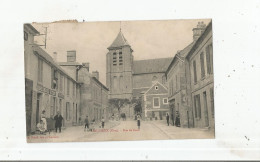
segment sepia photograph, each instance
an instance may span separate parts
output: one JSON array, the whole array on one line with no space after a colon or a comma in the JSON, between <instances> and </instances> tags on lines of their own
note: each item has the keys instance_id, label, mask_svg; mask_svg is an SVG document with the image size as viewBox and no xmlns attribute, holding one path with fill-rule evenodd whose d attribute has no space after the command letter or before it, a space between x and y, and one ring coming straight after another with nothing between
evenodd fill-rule
<instances>
[{"instance_id":1,"label":"sepia photograph","mask_svg":"<svg viewBox=\"0 0 260 162\"><path fill-rule=\"evenodd\" d=\"M215 133L214 79L212 19L181 19L177 20L113 21L94 22L71 20L64 20L52 22L32 22L23 24L24 38L25 109L26 119L26 135L28 143L77 142L122 141L157 140L200 139L215 139Z\"/></svg>"}]
</instances>

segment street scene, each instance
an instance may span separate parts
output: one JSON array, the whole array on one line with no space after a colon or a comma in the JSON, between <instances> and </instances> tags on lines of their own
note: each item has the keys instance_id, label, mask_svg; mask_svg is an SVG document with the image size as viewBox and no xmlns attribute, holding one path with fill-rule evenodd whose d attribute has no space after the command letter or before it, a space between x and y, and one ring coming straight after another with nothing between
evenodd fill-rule
<instances>
[{"instance_id":1,"label":"street scene","mask_svg":"<svg viewBox=\"0 0 260 162\"><path fill-rule=\"evenodd\" d=\"M67 20L48 23L24 23L25 96L26 128L27 142L31 143L54 142L84 142L107 141L152 140L191 139L210 139L215 138L214 81L213 58L212 21L208 19L198 20L140 21L96 22L89 22L73 20Z\"/></svg>"}]
</instances>

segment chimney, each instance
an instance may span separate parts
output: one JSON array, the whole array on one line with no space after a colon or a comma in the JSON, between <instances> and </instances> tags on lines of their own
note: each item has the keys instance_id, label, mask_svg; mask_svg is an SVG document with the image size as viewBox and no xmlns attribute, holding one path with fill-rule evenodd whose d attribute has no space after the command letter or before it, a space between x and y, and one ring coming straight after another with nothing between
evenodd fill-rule
<instances>
[{"instance_id":1,"label":"chimney","mask_svg":"<svg viewBox=\"0 0 260 162\"><path fill-rule=\"evenodd\" d=\"M204 24L203 20L202 22L198 22L197 27L195 28L193 28L193 40L196 41L201 35L205 30L206 26L206 24Z\"/></svg>"},{"instance_id":2,"label":"chimney","mask_svg":"<svg viewBox=\"0 0 260 162\"><path fill-rule=\"evenodd\" d=\"M92 71L92 76L96 78L98 81L99 79L99 72L97 71Z\"/></svg>"},{"instance_id":3,"label":"chimney","mask_svg":"<svg viewBox=\"0 0 260 162\"><path fill-rule=\"evenodd\" d=\"M57 52L53 52L53 59L56 63L57 61Z\"/></svg>"},{"instance_id":4,"label":"chimney","mask_svg":"<svg viewBox=\"0 0 260 162\"><path fill-rule=\"evenodd\" d=\"M89 73L89 63L88 62L86 63L82 63L83 68L86 68Z\"/></svg>"},{"instance_id":5,"label":"chimney","mask_svg":"<svg viewBox=\"0 0 260 162\"><path fill-rule=\"evenodd\" d=\"M67 62L76 62L76 51L74 50L70 51L67 51Z\"/></svg>"}]
</instances>

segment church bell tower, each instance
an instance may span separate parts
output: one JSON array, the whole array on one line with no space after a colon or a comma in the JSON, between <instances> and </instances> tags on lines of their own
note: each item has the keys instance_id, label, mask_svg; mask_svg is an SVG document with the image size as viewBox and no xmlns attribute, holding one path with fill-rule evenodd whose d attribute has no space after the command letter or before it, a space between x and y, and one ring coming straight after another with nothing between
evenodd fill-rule
<instances>
[{"instance_id":1,"label":"church bell tower","mask_svg":"<svg viewBox=\"0 0 260 162\"><path fill-rule=\"evenodd\" d=\"M109 98L126 98L131 100L132 96L132 86L133 78L132 80L133 68L133 57L132 53L133 51L131 47L123 35L120 28L120 30L117 36L111 45L107 48L109 51L106 56L106 64L107 62L106 69L106 84L109 89L110 93Z\"/></svg>"}]
</instances>

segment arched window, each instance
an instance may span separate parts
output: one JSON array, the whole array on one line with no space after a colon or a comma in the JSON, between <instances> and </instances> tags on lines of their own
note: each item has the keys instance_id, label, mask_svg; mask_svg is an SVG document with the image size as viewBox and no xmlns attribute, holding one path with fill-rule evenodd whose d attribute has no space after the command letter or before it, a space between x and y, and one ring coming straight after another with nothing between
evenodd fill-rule
<instances>
[{"instance_id":1,"label":"arched window","mask_svg":"<svg viewBox=\"0 0 260 162\"><path fill-rule=\"evenodd\" d=\"M157 76L153 76L152 81L156 81L157 80Z\"/></svg>"}]
</instances>

